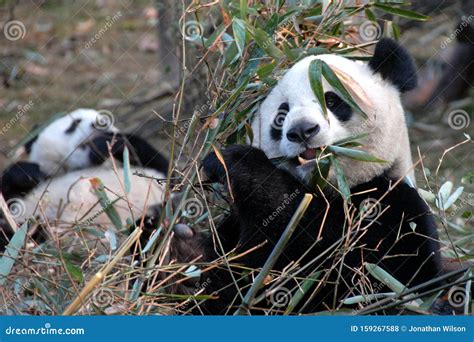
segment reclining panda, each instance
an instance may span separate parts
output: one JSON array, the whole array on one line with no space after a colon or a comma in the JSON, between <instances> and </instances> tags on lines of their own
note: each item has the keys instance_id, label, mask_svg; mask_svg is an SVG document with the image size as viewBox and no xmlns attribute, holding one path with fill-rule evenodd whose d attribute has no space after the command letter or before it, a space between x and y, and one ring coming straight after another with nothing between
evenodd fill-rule
<instances>
[{"instance_id":1,"label":"reclining panda","mask_svg":"<svg viewBox=\"0 0 474 342\"><path fill-rule=\"evenodd\" d=\"M1 174L0 189L14 215L15 220L20 224L30 217L37 217L40 223L47 223L47 227L54 227L54 234L68 233L74 227L101 226L105 228L111 226L111 221L103 209L94 190L98 184L90 181L97 177L103 182L107 196L119 215L124 224L127 218L139 219L150 208L163 204L164 185L150 178L166 179L168 160L141 138L132 134L121 134L113 124L108 124L102 113L91 109L78 109L54 121L47 126L34 138L24 146L28 156L27 160L14 163ZM123 153L125 145L129 148L131 183L130 192L125 191L124 184ZM118 161L114 168L109 158L110 153ZM147 177L143 177L133 174L137 171ZM10 236L11 232L6 231L5 235Z\"/></svg>"},{"instance_id":2,"label":"reclining panda","mask_svg":"<svg viewBox=\"0 0 474 342\"><path fill-rule=\"evenodd\" d=\"M306 57L291 67L263 102L258 115L252 123L254 137L253 146L234 145L221 150L226 168L213 152L203 160L203 170L210 179L228 185L233 197L232 212L217 229L217 234L205 248L206 260L214 260L231 251L242 256L231 263L232 276L227 266L209 271L209 293L214 293L218 299L208 299L204 305L205 312L211 314L233 313L252 282L249 269L261 269L306 192L314 194L312 202L273 268L275 274L281 274L280 283L272 283L271 276L267 288L269 294L282 288L294 297L305 279L312 277L317 279L293 312L307 312L338 309L345 298L361 294L373 293L373 280L364 267L365 263L375 263L408 287L425 282L439 275L441 271L438 238L435 223L428 207L418 194L403 178L411 173L412 164L407 129L399 94L416 87L416 70L408 53L395 41L383 38L376 46L372 59L366 64L336 55L322 55ZM381 163L365 162L345 157L338 158L351 192L351 204L347 203L336 189L337 177L332 166L328 176L329 185L322 191L312 186L310 180L316 165L316 153L320 148L362 133L368 133L360 149L385 161ZM336 73L359 106L369 117L364 118L342 99L336 90L323 80L325 102L328 110L326 116L310 85L309 72L310 63L317 59L324 61ZM250 308L251 312L260 313L269 308L280 309L278 303L261 301ZM377 215L369 218L363 212L364 204L368 201L376 206ZM285 156L286 162L276 166L270 159ZM379 288L378 292L388 292Z\"/></svg>"}]
</instances>

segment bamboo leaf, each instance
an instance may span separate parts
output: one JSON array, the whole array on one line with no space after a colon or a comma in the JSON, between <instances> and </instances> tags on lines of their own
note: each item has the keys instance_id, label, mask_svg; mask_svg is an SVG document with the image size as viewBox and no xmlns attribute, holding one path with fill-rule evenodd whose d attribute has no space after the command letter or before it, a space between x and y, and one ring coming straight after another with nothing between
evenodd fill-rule
<instances>
[{"instance_id":1,"label":"bamboo leaf","mask_svg":"<svg viewBox=\"0 0 474 342\"><path fill-rule=\"evenodd\" d=\"M74 279L79 282L82 282L84 279L83 273L82 273L81 269L67 260L65 260L65 267L67 271L71 276Z\"/></svg>"},{"instance_id":2,"label":"bamboo leaf","mask_svg":"<svg viewBox=\"0 0 474 342\"><path fill-rule=\"evenodd\" d=\"M464 187L458 187L455 191L446 201L443 206L443 209L446 210L450 208L456 201L461 195L463 193Z\"/></svg>"},{"instance_id":3,"label":"bamboo leaf","mask_svg":"<svg viewBox=\"0 0 474 342\"><path fill-rule=\"evenodd\" d=\"M124 186L126 193L130 193L131 189L131 177L130 164L129 151L127 147L125 147L123 153L123 162L124 182Z\"/></svg>"},{"instance_id":4,"label":"bamboo leaf","mask_svg":"<svg viewBox=\"0 0 474 342\"><path fill-rule=\"evenodd\" d=\"M352 98L352 97L346 89L332 69L330 68L328 64L322 61L322 73L324 77L327 81L341 97L345 101L362 114L364 118L368 117L367 115Z\"/></svg>"},{"instance_id":5,"label":"bamboo leaf","mask_svg":"<svg viewBox=\"0 0 474 342\"><path fill-rule=\"evenodd\" d=\"M246 35L245 22L237 18L234 18L232 22L232 28L234 35L234 37L238 51L241 57L245 48L246 39Z\"/></svg>"},{"instance_id":6,"label":"bamboo leaf","mask_svg":"<svg viewBox=\"0 0 474 342\"><path fill-rule=\"evenodd\" d=\"M331 156L330 157L331 163L334 167L336 174L337 179L338 187L344 199L349 203L351 202L350 195L351 197L350 190L350 189L348 185L342 169L339 163L336 158L337 157Z\"/></svg>"},{"instance_id":7,"label":"bamboo leaf","mask_svg":"<svg viewBox=\"0 0 474 342\"><path fill-rule=\"evenodd\" d=\"M379 266L375 264L369 263L365 263L365 267L370 274L378 280L382 282L392 290L398 294L402 293L406 288L406 287L391 275Z\"/></svg>"},{"instance_id":8,"label":"bamboo leaf","mask_svg":"<svg viewBox=\"0 0 474 342\"><path fill-rule=\"evenodd\" d=\"M330 146L327 147L328 151L333 152L334 154L350 158L355 160L368 162L372 162L383 163L387 161L378 158L364 151L360 150L352 149L344 147L330 145Z\"/></svg>"},{"instance_id":9,"label":"bamboo leaf","mask_svg":"<svg viewBox=\"0 0 474 342\"><path fill-rule=\"evenodd\" d=\"M249 32L259 47L269 55L273 57L274 59L278 60L284 57L284 55L282 51L276 47L274 43L272 38L264 31L262 29L251 27L248 24Z\"/></svg>"},{"instance_id":10,"label":"bamboo leaf","mask_svg":"<svg viewBox=\"0 0 474 342\"><path fill-rule=\"evenodd\" d=\"M318 279L321 273L321 271L316 271L306 279L304 280L302 284L291 298L290 302L287 307L285 311L285 315L291 313L303 298L305 295L313 286Z\"/></svg>"},{"instance_id":11,"label":"bamboo leaf","mask_svg":"<svg viewBox=\"0 0 474 342\"><path fill-rule=\"evenodd\" d=\"M316 59L311 62L309 68L309 79L311 88L322 108L325 117L327 117L327 110L322 82L322 63L323 63L320 59Z\"/></svg>"},{"instance_id":12,"label":"bamboo leaf","mask_svg":"<svg viewBox=\"0 0 474 342\"><path fill-rule=\"evenodd\" d=\"M122 224L120 216L113 205L112 201L108 197L104 189L104 186L102 182L99 178L92 178L89 180L102 208L109 218L114 226L119 230L123 229L122 228Z\"/></svg>"},{"instance_id":13,"label":"bamboo leaf","mask_svg":"<svg viewBox=\"0 0 474 342\"><path fill-rule=\"evenodd\" d=\"M352 297L346 298L343 302L344 305L352 305L360 303L364 303L380 299L381 298L391 297L396 295L396 293L394 292L388 292L386 293L375 293L364 295L357 295Z\"/></svg>"},{"instance_id":14,"label":"bamboo leaf","mask_svg":"<svg viewBox=\"0 0 474 342\"><path fill-rule=\"evenodd\" d=\"M413 11L398 8L389 6L384 4L376 3L374 3L373 6L388 13L394 14L398 16L407 18L415 20L424 21L425 21L431 18L430 17Z\"/></svg>"},{"instance_id":15,"label":"bamboo leaf","mask_svg":"<svg viewBox=\"0 0 474 342\"><path fill-rule=\"evenodd\" d=\"M0 286L4 285L18 256L19 252L22 248L24 244L28 227L28 221L21 225L19 229L14 234L6 248L4 253L0 260Z\"/></svg>"}]
</instances>

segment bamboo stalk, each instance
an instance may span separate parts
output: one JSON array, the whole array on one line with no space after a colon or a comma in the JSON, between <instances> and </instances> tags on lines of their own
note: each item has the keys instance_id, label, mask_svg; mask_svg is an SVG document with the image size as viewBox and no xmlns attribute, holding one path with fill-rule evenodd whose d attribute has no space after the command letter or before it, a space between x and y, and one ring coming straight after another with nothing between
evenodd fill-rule
<instances>
[{"instance_id":1,"label":"bamboo stalk","mask_svg":"<svg viewBox=\"0 0 474 342\"><path fill-rule=\"evenodd\" d=\"M307 193L302 200L280 238L274 248L251 287L244 298L244 300L234 314L237 315L246 314L256 295L262 286L265 279L275 264L278 258L291 237L307 209L310 203L313 198L312 194Z\"/></svg>"},{"instance_id":2,"label":"bamboo stalk","mask_svg":"<svg viewBox=\"0 0 474 342\"><path fill-rule=\"evenodd\" d=\"M134 242L138 240L142 232L141 228L136 228L124 242L120 248L117 252L114 258L90 279L88 283L84 287L79 294L69 306L64 310L63 315L72 315L84 304L87 297L94 289L105 277L110 271L130 248Z\"/></svg>"}]
</instances>

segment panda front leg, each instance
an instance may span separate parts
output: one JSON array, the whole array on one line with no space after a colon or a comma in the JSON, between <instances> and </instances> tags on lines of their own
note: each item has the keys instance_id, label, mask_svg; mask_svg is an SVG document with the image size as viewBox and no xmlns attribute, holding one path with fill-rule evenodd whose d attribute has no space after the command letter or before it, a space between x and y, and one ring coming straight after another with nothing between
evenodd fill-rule
<instances>
[{"instance_id":1,"label":"panda front leg","mask_svg":"<svg viewBox=\"0 0 474 342\"><path fill-rule=\"evenodd\" d=\"M225 163L225 168L214 153L209 154L203 161L203 168L206 175L211 181L217 181L228 185L229 195L233 197L233 214L237 217L239 233L239 250L243 252L264 242L266 243L260 248L249 254L248 258L242 260L247 266L258 267L262 266L274 247L303 197L306 190L304 186L289 173L274 166L262 150L250 146L234 145L220 151ZM220 227L219 234L226 235L225 227Z\"/></svg>"}]
</instances>

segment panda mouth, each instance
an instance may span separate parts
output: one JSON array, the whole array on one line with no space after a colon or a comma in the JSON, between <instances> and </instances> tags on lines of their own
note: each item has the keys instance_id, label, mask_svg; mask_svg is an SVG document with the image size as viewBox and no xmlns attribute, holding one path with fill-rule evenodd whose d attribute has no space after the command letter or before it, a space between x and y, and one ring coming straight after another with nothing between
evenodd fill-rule
<instances>
[{"instance_id":1,"label":"panda mouth","mask_svg":"<svg viewBox=\"0 0 474 342\"><path fill-rule=\"evenodd\" d=\"M297 158L300 165L304 165L309 162L315 159L316 159L317 155L316 149L314 148L310 148L312 149L307 149L303 152L300 154L299 154Z\"/></svg>"}]
</instances>

